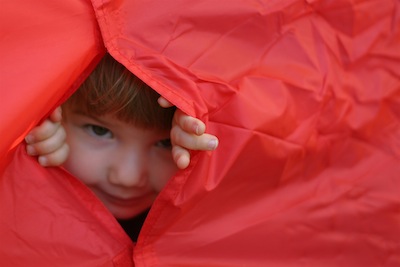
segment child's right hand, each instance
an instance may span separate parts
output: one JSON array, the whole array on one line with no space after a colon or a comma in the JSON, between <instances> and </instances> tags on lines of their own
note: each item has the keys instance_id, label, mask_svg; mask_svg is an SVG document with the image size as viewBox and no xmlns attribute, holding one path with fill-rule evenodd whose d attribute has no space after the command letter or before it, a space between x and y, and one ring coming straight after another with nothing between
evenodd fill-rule
<instances>
[{"instance_id":1,"label":"child's right hand","mask_svg":"<svg viewBox=\"0 0 400 267\"><path fill-rule=\"evenodd\" d=\"M65 141L66 139L66 133L61 123L62 116L61 111L62 113L61 107L57 107L52 113L49 118L45 120L42 124L34 128L25 138L27 145L26 149L28 154L32 156L38 156L38 162L43 166L58 166L65 162L68 156L69 148Z\"/></svg>"},{"instance_id":2,"label":"child's right hand","mask_svg":"<svg viewBox=\"0 0 400 267\"><path fill-rule=\"evenodd\" d=\"M39 163L43 166L60 166L66 161L69 152L69 148L65 141L66 139L66 134L61 122L62 117L61 112L61 107L58 107L50 116L50 118L45 120L42 124L34 128L25 138L27 145L27 153L32 156L38 156ZM184 169L190 164L190 154L189 150L213 150L217 148L218 144L218 140L215 136L205 133L205 124L200 120L185 114L181 111L177 109L174 115L171 133L172 152L173 158L179 169ZM162 107L169 107L173 105L161 96L158 101Z\"/></svg>"}]
</instances>

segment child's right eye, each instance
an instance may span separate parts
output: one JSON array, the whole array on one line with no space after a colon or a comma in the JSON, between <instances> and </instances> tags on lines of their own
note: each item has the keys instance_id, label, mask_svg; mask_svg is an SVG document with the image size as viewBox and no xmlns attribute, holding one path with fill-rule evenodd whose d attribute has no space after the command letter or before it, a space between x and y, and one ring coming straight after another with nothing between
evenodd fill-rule
<instances>
[{"instance_id":1,"label":"child's right eye","mask_svg":"<svg viewBox=\"0 0 400 267\"><path fill-rule=\"evenodd\" d=\"M104 127L99 126L95 125L92 125L88 124L90 125L85 125L85 127L89 132L91 134L95 136L97 136L107 138L111 138L112 136L112 134L110 130Z\"/></svg>"}]
</instances>

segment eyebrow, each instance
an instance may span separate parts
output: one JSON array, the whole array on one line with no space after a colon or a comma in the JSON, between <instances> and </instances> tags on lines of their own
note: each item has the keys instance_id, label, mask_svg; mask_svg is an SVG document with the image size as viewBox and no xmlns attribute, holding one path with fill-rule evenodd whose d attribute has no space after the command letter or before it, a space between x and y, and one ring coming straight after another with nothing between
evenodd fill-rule
<instances>
[{"instance_id":1,"label":"eyebrow","mask_svg":"<svg viewBox=\"0 0 400 267\"><path fill-rule=\"evenodd\" d=\"M93 120L99 123L100 124L104 125L108 127L114 126L107 122L105 121L100 118L88 113L89 112L85 112L81 109L73 109L72 112L82 116L88 117Z\"/></svg>"}]
</instances>

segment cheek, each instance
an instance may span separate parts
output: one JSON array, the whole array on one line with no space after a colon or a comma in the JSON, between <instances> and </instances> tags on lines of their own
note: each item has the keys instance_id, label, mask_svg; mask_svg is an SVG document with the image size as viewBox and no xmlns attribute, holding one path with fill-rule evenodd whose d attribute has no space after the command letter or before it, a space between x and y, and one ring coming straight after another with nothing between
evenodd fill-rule
<instances>
[{"instance_id":1,"label":"cheek","mask_svg":"<svg viewBox=\"0 0 400 267\"><path fill-rule=\"evenodd\" d=\"M152 169L151 174L151 182L155 191L160 192L166 184L175 174L178 170L178 169L173 161L171 156L171 159L166 160L164 159L160 159L155 161L153 166L157 166Z\"/></svg>"},{"instance_id":2,"label":"cheek","mask_svg":"<svg viewBox=\"0 0 400 267\"><path fill-rule=\"evenodd\" d=\"M96 183L97 177L101 177L96 173L99 171L99 164L96 164L96 154L89 151L85 148L84 144L81 144L82 140L78 138L70 138L70 136L67 141L67 142L70 147L70 152L67 161L62 166L70 173L85 184L91 184Z\"/></svg>"},{"instance_id":3,"label":"cheek","mask_svg":"<svg viewBox=\"0 0 400 267\"><path fill-rule=\"evenodd\" d=\"M86 162L86 158L83 154L75 153L76 151L72 149L69 151L73 151L69 156L67 160L64 164L63 166L67 171L80 180L84 183L86 184L94 182L93 181L92 175L93 171L92 166Z\"/></svg>"}]
</instances>

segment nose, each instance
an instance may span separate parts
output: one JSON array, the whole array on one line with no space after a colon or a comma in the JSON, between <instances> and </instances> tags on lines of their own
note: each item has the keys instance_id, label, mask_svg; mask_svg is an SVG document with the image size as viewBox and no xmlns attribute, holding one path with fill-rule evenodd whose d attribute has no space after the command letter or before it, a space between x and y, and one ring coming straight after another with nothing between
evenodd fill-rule
<instances>
[{"instance_id":1,"label":"nose","mask_svg":"<svg viewBox=\"0 0 400 267\"><path fill-rule=\"evenodd\" d=\"M145 157L140 152L136 151L129 151L126 153L122 153L118 156L119 155L113 155L112 163L109 168L108 179L111 184L116 185L122 187L144 187L147 185L148 181L147 165Z\"/></svg>"}]
</instances>

